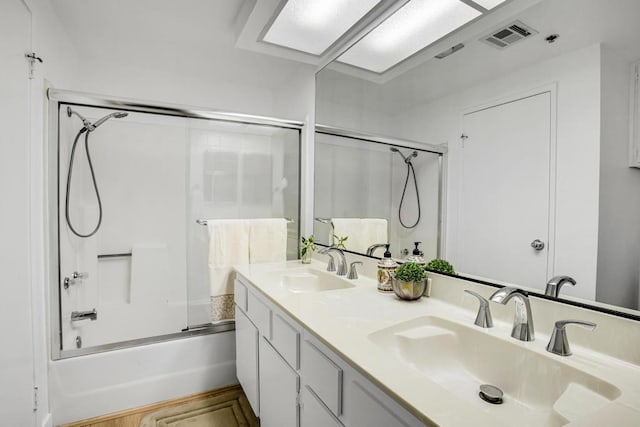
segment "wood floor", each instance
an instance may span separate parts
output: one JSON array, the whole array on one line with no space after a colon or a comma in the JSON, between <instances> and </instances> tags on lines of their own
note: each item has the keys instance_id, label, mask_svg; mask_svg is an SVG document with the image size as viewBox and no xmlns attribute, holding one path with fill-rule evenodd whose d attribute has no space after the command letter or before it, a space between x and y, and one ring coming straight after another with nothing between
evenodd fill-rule
<instances>
[{"instance_id":1,"label":"wood floor","mask_svg":"<svg viewBox=\"0 0 640 427\"><path fill-rule=\"evenodd\" d=\"M163 410L198 402L228 394L237 395L241 390L240 385L235 385L215 390L157 403L119 412L84 420L62 425L58 427L139 427L140 423L146 416ZM248 414L248 426L255 426L259 425L247 403Z\"/></svg>"}]
</instances>

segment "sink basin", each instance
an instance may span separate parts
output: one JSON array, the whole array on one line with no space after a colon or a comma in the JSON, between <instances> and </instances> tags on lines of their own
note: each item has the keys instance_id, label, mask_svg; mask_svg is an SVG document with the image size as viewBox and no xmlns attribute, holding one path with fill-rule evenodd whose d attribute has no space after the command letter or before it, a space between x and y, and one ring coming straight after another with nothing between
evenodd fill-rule
<instances>
[{"instance_id":1,"label":"sink basin","mask_svg":"<svg viewBox=\"0 0 640 427\"><path fill-rule=\"evenodd\" d=\"M282 287L291 292L296 293L304 293L326 291L349 288L355 287L348 280L332 273L307 267L302 268L290 269L282 270L271 273L272 279L276 280Z\"/></svg>"},{"instance_id":2,"label":"sink basin","mask_svg":"<svg viewBox=\"0 0 640 427\"><path fill-rule=\"evenodd\" d=\"M589 374L562 363L557 356L542 354L528 349L509 338L501 339L478 327L463 325L440 317L425 316L374 332L368 336L373 342L392 353L395 357L429 379L470 404L480 407L507 424L538 426L558 426L587 417L607 405L622 393L613 385ZM504 394L504 404L496 405L481 400L478 394L481 384L489 384L500 388Z\"/></svg>"}]
</instances>

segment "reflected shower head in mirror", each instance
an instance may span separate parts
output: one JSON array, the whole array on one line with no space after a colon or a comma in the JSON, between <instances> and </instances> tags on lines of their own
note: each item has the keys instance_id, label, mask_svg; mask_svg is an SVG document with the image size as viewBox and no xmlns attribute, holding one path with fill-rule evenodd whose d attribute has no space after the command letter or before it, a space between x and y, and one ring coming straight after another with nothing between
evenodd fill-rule
<instances>
[{"instance_id":1,"label":"reflected shower head in mirror","mask_svg":"<svg viewBox=\"0 0 640 427\"><path fill-rule=\"evenodd\" d=\"M395 152L397 152L403 159L405 163L409 164L411 163L411 159L418 156L418 155L417 151L413 151L411 155L407 156L406 156L396 147L392 147L391 146L390 151Z\"/></svg>"},{"instance_id":2,"label":"reflected shower head in mirror","mask_svg":"<svg viewBox=\"0 0 640 427\"><path fill-rule=\"evenodd\" d=\"M419 154L414 150L409 156L405 156L398 148L392 146L389 151L399 153L407 166L407 172L403 189L400 204L398 210L398 218L402 227L409 229L415 228L421 220L421 211L419 191L415 170L411 160ZM406 192L409 181L410 173L413 177L415 191L417 208L417 219L413 224L409 225L403 220L402 215Z\"/></svg>"}]
</instances>

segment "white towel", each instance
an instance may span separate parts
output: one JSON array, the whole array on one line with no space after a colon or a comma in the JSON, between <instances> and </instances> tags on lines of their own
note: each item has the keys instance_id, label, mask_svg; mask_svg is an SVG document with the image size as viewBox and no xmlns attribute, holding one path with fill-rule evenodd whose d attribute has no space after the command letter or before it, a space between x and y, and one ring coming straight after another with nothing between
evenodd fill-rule
<instances>
[{"instance_id":1,"label":"white towel","mask_svg":"<svg viewBox=\"0 0 640 427\"><path fill-rule=\"evenodd\" d=\"M360 218L332 218L333 230L334 235L340 238L349 237L344 243L347 250L355 251L357 252L361 245L359 239L361 232L361 226L362 222ZM334 245L338 245L338 241L335 237L332 241Z\"/></svg>"},{"instance_id":2,"label":"white towel","mask_svg":"<svg viewBox=\"0 0 640 427\"><path fill-rule=\"evenodd\" d=\"M250 225L249 238L249 263L280 262L286 261L287 247L287 221L283 218L269 218L267 219L257 219L249 220Z\"/></svg>"},{"instance_id":3,"label":"white towel","mask_svg":"<svg viewBox=\"0 0 640 427\"><path fill-rule=\"evenodd\" d=\"M348 250L360 253L366 253L367 249L373 244L388 243L388 224L386 219L372 218L333 218L334 230L334 234L341 238L348 236L348 238L345 242L345 246ZM333 238L333 243L337 245L337 240Z\"/></svg>"},{"instance_id":4,"label":"white towel","mask_svg":"<svg viewBox=\"0 0 640 427\"><path fill-rule=\"evenodd\" d=\"M374 244L381 244L388 243L388 224L386 219L372 218L363 218L361 225L362 234L359 238L360 248L358 252L365 253L370 246Z\"/></svg>"},{"instance_id":5,"label":"white towel","mask_svg":"<svg viewBox=\"0 0 640 427\"><path fill-rule=\"evenodd\" d=\"M245 264L249 263L249 223L244 220L207 220L209 235L209 254L208 263L210 275L210 291L212 297L233 294L233 281L232 266L238 264Z\"/></svg>"}]
</instances>

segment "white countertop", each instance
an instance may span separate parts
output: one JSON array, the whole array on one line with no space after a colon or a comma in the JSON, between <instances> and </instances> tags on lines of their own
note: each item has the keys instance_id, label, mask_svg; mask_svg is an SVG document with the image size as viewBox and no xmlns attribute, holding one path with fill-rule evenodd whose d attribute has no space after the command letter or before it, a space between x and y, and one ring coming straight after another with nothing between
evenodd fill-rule
<instances>
[{"instance_id":1,"label":"white countertop","mask_svg":"<svg viewBox=\"0 0 640 427\"><path fill-rule=\"evenodd\" d=\"M372 333L408 320L428 315L440 317L465 325L473 325L476 312L435 298L422 298L416 301L402 301L393 294L377 292L375 280L363 276L350 282L355 287L328 291L304 293L292 293L281 286L280 282L269 278L269 273L276 270L305 268L298 260L284 263L237 266L236 270L270 300L368 378L397 400L412 413L425 422L448 426L475 426L527 425L527 420L513 420L509 423L502 423L496 415L503 405L491 405L480 400L472 402L460 398L426 376L408 363L403 363L368 337ZM574 350L574 356L560 358L560 362L596 376L620 388L621 395L603 410L570 425L640 425L640 367L597 353L579 354ZM558 357L548 353L545 348L549 337L537 332L536 341L525 343L510 338L511 322L495 321L492 329L478 329L482 333L511 340L516 344L547 357ZM314 260L310 266L323 271L325 264Z\"/></svg>"}]
</instances>

